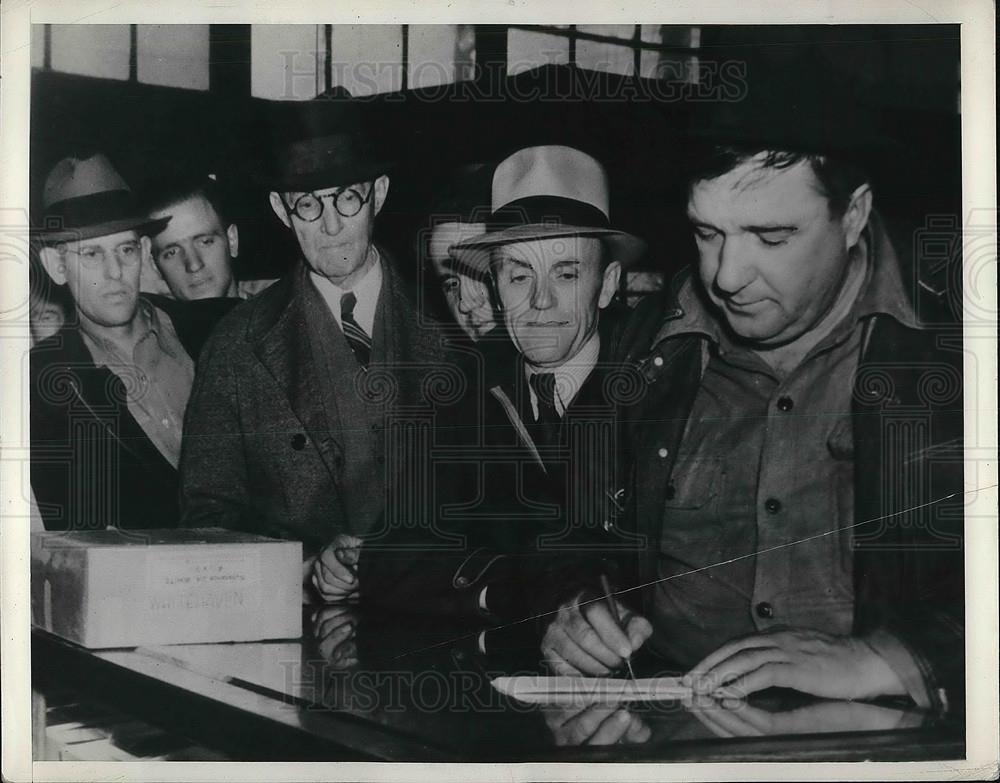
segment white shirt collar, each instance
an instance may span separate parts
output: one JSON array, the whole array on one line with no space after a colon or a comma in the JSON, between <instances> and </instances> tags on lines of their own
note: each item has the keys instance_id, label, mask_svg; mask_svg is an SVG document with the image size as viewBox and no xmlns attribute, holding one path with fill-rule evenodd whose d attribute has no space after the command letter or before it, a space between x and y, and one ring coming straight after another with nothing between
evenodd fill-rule
<instances>
[{"instance_id":1,"label":"white shirt collar","mask_svg":"<svg viewBox=\"0 0 1000 783\"><path fill-rule=\"evenodd\" d=\"M528 378L537 373L553 373L555 377L555 406L559 417L563 415L596 365L600 350L600 338L596 331L575 355L565 363L556 367L537 367L525 362L525 373ZM533 413L537 419L538 407L537 396L529 382L529 393Z\"/></svg>"},{"instance_id":2,"label":"white shirt collar","mask_svg":"<svg viewBox=\"0 0 1000 783\"><path fill-rule=\"evenodd\" d=\"M341 297L350 290L355 294L357 301L354 311L354 317L358 324L369 336L373 336L376 307L380 292L383 278L380 255L373 244L372 251L375 255L375 262L365 276L352 289L344 289L323 276L311 271L309 275L337 322L341 327Z\"/></svg>"}]
</instances>

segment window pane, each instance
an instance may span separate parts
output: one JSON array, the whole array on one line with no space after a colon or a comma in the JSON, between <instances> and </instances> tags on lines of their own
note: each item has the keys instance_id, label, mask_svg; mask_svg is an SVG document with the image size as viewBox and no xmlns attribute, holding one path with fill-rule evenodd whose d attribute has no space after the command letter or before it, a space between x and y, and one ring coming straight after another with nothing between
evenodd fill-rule
<instances>
[{"instance_id":1,"label":"window pane","mask_svg":"<svg viewBox=\"0 0 1000 783\"><path fill-rule=\"evenodd\" d=\"M687 47L699 47L700 28L696 27L676 25L642 25L642 41L649 43L661 43L668 46Z\"/></svg>"},{"instance_id":2,"label":"window pane","mask_svg":"<svg viewBox=\"0 0 1000 783\"><path fill-rule=\"evenodd\" d=\"M577 30L581 32L630 40L632 39L635 31L635 25L630 24L626 25L577 25Z\"/></svg>"},{"instance_id":3,"label":"window pane","mask_svg":"<svg viewBox=\"0 0 1000 783\"><path fill-rule=\"evenodd\" d=\"M52 29L52 43L51 62L53 70L104 78L127 80L129 75L130 38L128 25L53 24Z\"/></svg>"},{"instance_id":4,"label":"window pane","mask_svg":"<svg viewBox=\"0 0 1000 783\"><path fill-rule=\"evenodd\" d=\"M323 55L317 44L322 41L321 28L316 25L251 25L251 94L255 97L285 100L302 100L314 97L322 90L323 68Z\"/></svg>"},{"instance_id":5,"label":"window pane","mask_svg":"<svg viewBox=\"0 0 1000 783\"><path fill-rule=\"evenodd\" d=\"M623 74L632 74L634 70L634 56L632 48L611 44L582 40L578 40L576 46L576 62L581 68Z\"/></svg>"},{"instance_id":6,"label":"window pane","mask_svg":"<svg viewBox=\"0 0 1000 783\"><path fill-rule=\"evenodd\" d=\"M696 82L697 57L672 55L664 52L650 51L643 51L641 58L641 76L674 82Z\"/></svg>"},{"instance_id":7,"label":"window pane","mask_svg":"<svg viewBox=\"0 0 1000 783\"><path fill-rule=\"evenodd\" d=\"M661 43L663 36L663 31L664 25L641 25L641 41L648 43Z\"/></svg>"},{"instance_id":8,"label":"window pane","mask_svg":"<svg viewBox=\"0 0 1000 783\"><path fill-rule=\"evenodd\" d=\"M152 84L203 90L207 90L209 86L209 25L137 25L137 76L139 81Z\"/></svg>"},{"instance_id":9,"label":"window pane","mask_svg":"<svg viewBox=\"0 0 1000 783\"><path fill-rule=\"evenodd\" d=\"M408 88L430 87L470 79L474 76L475 50L475 34L473 25L410 25L408 31Z\"/></svg>"},{"instance_id":10,"label":"window pane","mask_svg":"<svg viewBox=\"0 0 1000 783\"><path fill-rule=\"evenodd\" d=\"M44 41L45 33L44 31L45 25L41 24L31 24L31 67L36 68L44 68Z\"/></svg>"},{"instance_id":11,"label":"window pane","mask_svg":"<svg viewBox=\"0 0 1000 783\"><path fill-rule=\"evenodd\" d=\"M514 74L546 64L569 62L569 39L563 36L516 29L509 29L508 34L508 74Z\"/></svg>"},{"instance_id":12,"label":"window pane","mask_svg":"<svg viewBox=\"0 0 1000 783\"><path fill-rule=\"evenodd\" d=\"M335 25L332 29L332 84L346 87L353 95L361 96L400 90L402 86L402 27L398 25Z\"/></svg>"}]
</instances>

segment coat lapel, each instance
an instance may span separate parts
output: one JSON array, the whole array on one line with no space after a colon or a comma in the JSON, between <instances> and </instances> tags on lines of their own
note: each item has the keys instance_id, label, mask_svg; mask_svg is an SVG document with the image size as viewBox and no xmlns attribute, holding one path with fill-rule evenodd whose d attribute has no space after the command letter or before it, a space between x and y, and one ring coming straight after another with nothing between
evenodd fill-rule
<instances>
[{"instance_id":1,"label":"coat lapel","mask_svg":"<svg viewBox=\"0 0 1000 783\"><path fill-rule=\"evenodd\" d=\"M127 408L125 385L109 368L96 366L77 329L68 328L61 331L64 343L63 357L65 373L78 405L105 428L108 433L119 445L122 450L128 453L145 466L149 476L157 476L166 481L173 481L177 471L150 440Z\"/></svg>"},{"instance_id":2,"label":"coat lapel","mask_svg":"<svg viewBox=\"0 0 1000 783\"><path fill-rule=\"evenodd\" d=\"M381 355L381 360L394 370L399 387L398 405L408 406L426 404L427 376L437 371L445 371L444 333L431 318L424 317L407 285L396 271L391 257L380 248L383 272L383 288L376 311L376 333L374 337L374 350Z\"/></svg>"},{"instance_id":3,"label":"coat lapel","mask_svg":"<svg viewBox=\"0 0 1000 783\"><path fill-rule=\"evenodd\" d=\"M307 268L301 261L294 272L277 285L282 287L264 302L250 325L255 337L255 354L286 394L292 409L310 438L316 445L327 470L336 479L335 458L337 447L335 435L337 422L330 422L323 404L324 385L320 379L309 338L308 305L306 298L314 294L319 297L309 282Z\"/></svg>"}]
</instances>

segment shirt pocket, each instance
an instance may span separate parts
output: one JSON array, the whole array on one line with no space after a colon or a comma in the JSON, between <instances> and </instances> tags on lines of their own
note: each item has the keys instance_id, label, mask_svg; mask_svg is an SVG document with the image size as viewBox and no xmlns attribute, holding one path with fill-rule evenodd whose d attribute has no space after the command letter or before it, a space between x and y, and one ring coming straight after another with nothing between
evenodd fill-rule
<instances>
[{"instance_id":1,"label":"shirt pocket","mask_svg":"<svg viewBox=\"0 0 1000 783\"><path fill-rule=\"evenodd\" d=\"M853 423L850 416L840 418L833 427L827 439L827 448L831 456L837 461L853 461L854 455Z\"/></svg>"}]
</instances>

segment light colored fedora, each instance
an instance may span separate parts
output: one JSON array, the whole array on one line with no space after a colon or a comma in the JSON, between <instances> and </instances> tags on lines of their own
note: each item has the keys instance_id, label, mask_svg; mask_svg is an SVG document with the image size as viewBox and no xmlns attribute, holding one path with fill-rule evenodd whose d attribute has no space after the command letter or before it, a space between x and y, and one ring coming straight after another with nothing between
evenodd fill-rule
<instances>
[{"instance_id":1,"label":"light colored fedora","mask_svg":"<svg viewBox=\"0 0 1000 783\"><path fill-rule=\"evenodd\" d=\"M538 239L577 236L601 237L611 247L613 259L628 267L645 252L646 243L638 237L612 228L609 217L609 190L607 174L599 162L584 152L567 146L546 145L522 149L500 162L493 176L491 198L492 212L484 233L457 243L451 252L461 264L478 273L486 272L489 261L489 249L500 245Z\"/></svg>"},{"instance_id":2,"label":"light colored fedora","mask_svg":"<svg viewBox=\"0 0 1000 783\"><path fill-rule=\"evenodd\" d=\"M151 221L141 210L127 184L103 154L96 154L86 159L64 158L53 167L45 182L42 196L43 226L31 232L46 243L88 239L133 230L148 236L163 229L170 217Z\"/></svg>"}]
</instances>

